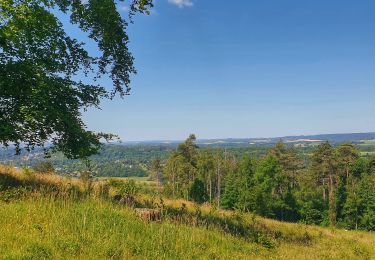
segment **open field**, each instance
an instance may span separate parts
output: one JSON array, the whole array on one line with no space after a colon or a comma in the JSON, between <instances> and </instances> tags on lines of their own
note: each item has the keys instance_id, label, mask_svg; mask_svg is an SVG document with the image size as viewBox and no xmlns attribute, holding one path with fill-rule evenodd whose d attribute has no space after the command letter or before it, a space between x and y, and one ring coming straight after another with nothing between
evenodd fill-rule
<instances>
[{"instance_id":1,"label":"open field","mask_svg":"<svg viewBox=\"0 0 375 260\"><path fill-rule=\"evenodd\" d=\"M361 143L367 145L374 145L375 147L375 139L369 139L367 140L361 140Z\"/></svg>"},{"instance_id":2,"label":"open field","mask_svg":"<svg viewBox=\"0 0 375 260\"><path fill-rule=\"evenodd\" d=\"M375 152L360 152L360 155L363 156L371 156L375 154Z\"/></svg>"}]
</instances>

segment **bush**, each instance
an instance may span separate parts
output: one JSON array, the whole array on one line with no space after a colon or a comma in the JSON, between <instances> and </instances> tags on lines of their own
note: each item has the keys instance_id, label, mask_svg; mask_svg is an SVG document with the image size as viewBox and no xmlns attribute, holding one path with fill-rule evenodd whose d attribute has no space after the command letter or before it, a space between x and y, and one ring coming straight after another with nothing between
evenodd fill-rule
<instances>
[{"instance_id":1,"label":"bush","mask_svg":"<svg viewBox=\"0 0 375 260\"><path fill-rule=\"evenodd\" d=\"M200 179L195 179L189 191L189 196L191 199L192 200L197 203L204 203L206 200L207 202L207 196L203 181L199 180Z\"/></svg>"},{"instance_id":2,"label":"bush","mask_svg":"<svg viewBox=\"0 0 375 260\"><path fill-rule=\"evenodd\" d=\"M128 194L129 195L136 195L139 191L140 188L139 187L134 180L128 180L124 181L112 179L109 182L109 184L113 187L117 188L119 193L122 195Z\"/></svg>"}]
</instances>

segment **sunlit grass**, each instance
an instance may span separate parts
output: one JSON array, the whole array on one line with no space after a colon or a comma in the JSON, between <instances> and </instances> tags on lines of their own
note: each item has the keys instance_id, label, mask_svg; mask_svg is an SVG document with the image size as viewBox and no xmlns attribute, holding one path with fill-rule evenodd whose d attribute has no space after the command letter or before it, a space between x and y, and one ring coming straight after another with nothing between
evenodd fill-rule
<instances>
[{"instance_id":1,"label":"sunlit grass","mask_svg":"<svg viewBox=\"0 0 375 260\"><path fill-rule=\"evenodd\" d=\"M50 175L42 175L0 166L0 177L9 176L19 181L14 189L29 185L39 184L22 196L7 200L0 199L0 259L104 259L108 258L119 259L192 259L196 258L213 259L373 259L375 255L375 234L367 232L341 230L281 222L230 211L218 210L208 205L199 206L184 200L162 199L169 212L185 213L188 217L181 219L167 216L158 222L149 222L141 220L132 209L117 204L99 195L101 182L94 183L90 194L85 193L86 186L79 180ZM224 225L229 225L231 220L249 228L250 232L257 232L257 236L247 237L249 233L237 234ZM152 200L155 204L160 203L160 197L141 193L137 198L142 203ZM206 221L207 225L197 224L194 218L197 210L201 211L200 219ZM80 193L74 197L70 196L73 185ZM0 188L0 198L6 190Z\"/></svg>"},{"instance_id":2,"label":"sunlit grass","mask_svg":"<svg viewBox=\"0 0 375 260\"><path fill-rule=\"evenodd\" d=\"M177 226L167 222L162 224L142 222L130 210L119 208L105 202L87 200L80 202L73 202L46 200L41 199L36 201L21 201L7 204L1 203L0 212L2 219L0 226L1 233L0 246L0 255L6 258L13 258L18 259L32 257L39 259L44 257L63 258L85 258L85 259L143 257L152 259L157 258L181 259L187 256L192 257L217 257L224 258L233 257L242 258L259 254L264 250L258 245L248 243L238 238L215 231L210 231L181 225Z\"/></svg>"}]
</instances>

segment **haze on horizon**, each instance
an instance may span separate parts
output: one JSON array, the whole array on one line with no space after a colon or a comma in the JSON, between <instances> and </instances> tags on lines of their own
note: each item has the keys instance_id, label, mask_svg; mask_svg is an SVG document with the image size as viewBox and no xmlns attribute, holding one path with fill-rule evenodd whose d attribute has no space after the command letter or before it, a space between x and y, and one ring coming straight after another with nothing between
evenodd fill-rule
<instances>
[{"instance_id":1,"label":"haze on horizon","mask_svg":"<svg viewBox=\"0 0 375 260\"><path fill-rule=\"evenodd\" d=\"M101 111L93 110L83 116L89 129L118 134L122 140L181 140L194 132L199 139L218 138L275 137L279 136L361 132L373 132L375 123L375 117L371 114L375 109L375 36L373 32L375 25L375 2L370 0L359 1L320 0L308 2L292 0L278 1L240 1L236 4L230 4L226 1L180 0L158 0L150 16L137 16L134 24L129 26L132 51L134 55L138 74L133 78L131 95L122 100L118 98L113 102L104 101Z\"/></svg>"}]
</instances>

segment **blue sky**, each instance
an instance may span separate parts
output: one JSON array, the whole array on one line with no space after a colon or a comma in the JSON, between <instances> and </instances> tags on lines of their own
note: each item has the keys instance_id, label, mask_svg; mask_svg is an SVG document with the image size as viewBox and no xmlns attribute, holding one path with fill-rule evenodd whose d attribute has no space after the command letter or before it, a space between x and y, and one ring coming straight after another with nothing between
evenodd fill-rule
<instances>
[{"instance_id":1,"label":"blue sky","mask_svg":"<svg viewBox=\"0 0 375 260\"><path fill-rule=\"evenodd\" d=\"M183 139L190 133L195 133L198 138L259 137L327 133L362 132L375 131L375 32L375 1L316 0L312 1L290 0L213 1L203 0L157 0L151 16L136 16L134 25L129 26L130 48L136 60L137 75L133 77L131 96L103 102L101 111L93 110L83 115L89 129L117 134L124 140L174 140Z\"/></svg>"}]
</instances>

